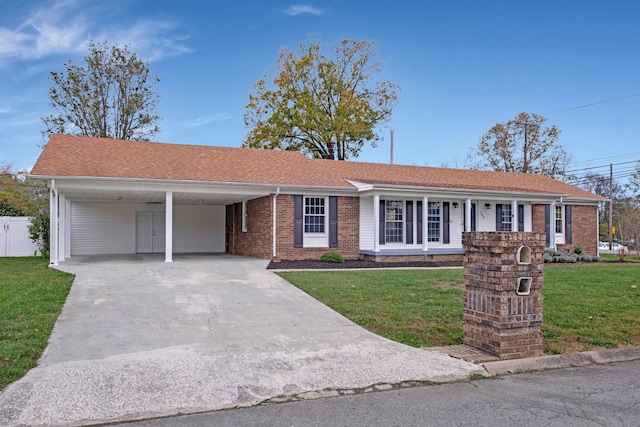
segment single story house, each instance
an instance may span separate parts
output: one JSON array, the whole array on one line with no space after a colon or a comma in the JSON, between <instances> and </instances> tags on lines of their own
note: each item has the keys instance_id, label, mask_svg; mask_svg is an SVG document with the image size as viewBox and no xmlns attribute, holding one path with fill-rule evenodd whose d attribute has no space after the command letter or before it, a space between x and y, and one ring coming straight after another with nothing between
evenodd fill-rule
<instances>
[{"instance_id":1,"label":"single story house","mask_svg":"<svg viewBox=\"0 0 640 427\"><path fill-rule=\"evenodd\" d=\"M571 251L574 245L581 245L585 252L596 254L598 249L598 227L597 206L604 198L542 175L311 159L297 152L129 141L55 134L51 137L32 170L31 177L47 180L50 188L51 218L51 262L55 264L75 255L163 253L168 263L176 253L227 253L275 260L316 259L324 252L335 251L350 259L367 257L380 261L415 260L460 260L463 253L461 238L463 231L530 231L546 233L548 247Z\"/></svg>"}]
</instances>

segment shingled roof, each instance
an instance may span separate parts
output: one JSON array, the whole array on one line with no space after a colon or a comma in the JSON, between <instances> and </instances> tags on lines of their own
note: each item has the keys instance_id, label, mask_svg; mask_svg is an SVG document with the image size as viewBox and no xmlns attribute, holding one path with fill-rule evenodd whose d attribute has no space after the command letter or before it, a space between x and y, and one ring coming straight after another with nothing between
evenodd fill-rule
<instances>
[{"instance_id":1,"label":"shingled roof","mask_svg":"<svg viewBox=\"0 0 640 427\"><path fill-rule=\"evenodd\" d=\"M183 181L291 186L353 188L352 182L392 186L433 188L563 195L575 199L598 201L604 198L543 175L369 163L310 159L297 152L175 144L119 140L55 134L48 142L32 170L31 175L35 177L56 178L103 178Z\"/></svg>"}]
</instances>

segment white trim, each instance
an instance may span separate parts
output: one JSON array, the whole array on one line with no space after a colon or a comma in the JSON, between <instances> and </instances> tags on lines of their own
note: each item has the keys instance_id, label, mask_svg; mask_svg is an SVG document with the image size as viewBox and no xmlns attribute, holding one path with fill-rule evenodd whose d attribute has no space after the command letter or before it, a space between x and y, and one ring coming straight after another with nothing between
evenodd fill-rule
<instances>
[{"instance_id":1,"label":"white trim","mask_svg":"<svg viewBox=\"0 0 640 427\"><path fill-rule=\"evenodd\" d=\"M66 209L65 207L66 216L65 220L66 224L64 239L65 239L65 249L64 254L65 260L71 256L71 231L72 225L71 220L72 216L71 215L72 203L70 200L66 200Z\"/></svg>"},{"instance_id":2,"label":"white trim","mask_svg":"<svg viewBox=\"0 0 640 427\"><path fill-rule=\"evenodd\" d=\"M555 228L555 208L556 204L555 200L550 203L550 209L549 222L550 220L549 229L549 247L554 250L558 249L556 247L556 240L555 235L556 237Z\"/></svg>"},{"instance_id":3,"label":"white trim","mask_svg":"<svg viewBox=\"0 0 640 427\"><path fill-rule=\"evenodd\" d=\"M280 189L281 188L277 187L275 192L273 195L273 200L272 223L272 254L273 258L277 258L277 197L280 193Z\"/></svg>"},{"instance_id":4,"label":"white trim","mask_svg":"<svg viewBox=\"0 0 640 427\"><path fill-rule=\"evenodd\" d=\"M166 194L165 222L165 262L173 262L172 258L173 252L173 194L171 191L167 191Z\"/></svg>"},{"instance_id":5,"label":"white trim","mask_svg":"<svg viewBox=\"0 0 640 427\"><path fill-rule=\"evenodd\" d=\"M374 246L374 252L380 252L379 244L380 236L379 237L380 211L380 197L378 194L374 194L373 214L374 214L374 242L373 248Z\"/></svg>"},{"instance_id":6,"label":"white trim","mask_svg":"<svg viewBox=\"0 0 640 427\"><path fill-rule=\"evenodd\" d=\"M57 253L58 261L65 261L66 244L67 224L66 222L67 216L66 210L67 206L66 199L64 194L60 194L58 198L58 213L59 217L58 222L58 227L59 231L58 236L58 248Z\"/></svg>"},{"instance_id":7,"label":"white trim","mask_svg":"<svg viewBox=\"0 0 640 427\"><path fill-rule=\"evenodd\" d=\"M55 179L52 179L50 186L50 246L50 264L58 267L58 259L57 255L58 243L58 196L57 192Z\"/></svg>"},{"instance_id":8,"label":"white trim","mask_svg":"<svg viewBox=\"0 0 640 427\"><path fill-rule=\"evenodd\" d=\"M428 207L429 199L426 195L422 199L422 241L423 239L422 248L423 252L427 252L429 247L428 238Z\"/></svg>"}]
</instances>

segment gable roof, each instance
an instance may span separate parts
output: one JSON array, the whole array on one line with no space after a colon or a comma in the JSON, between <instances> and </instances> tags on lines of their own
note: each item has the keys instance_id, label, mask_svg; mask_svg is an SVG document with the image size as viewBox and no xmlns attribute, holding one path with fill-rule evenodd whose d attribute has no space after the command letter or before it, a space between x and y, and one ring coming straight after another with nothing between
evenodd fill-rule
<instances>
[{"instance_id":1,"label":"gable roof","mask_svg":"<svg viewBox=\"0 0 640 427\"><path fill-rule=\"evenodd\" d=\"M175 144L121 140L54 134L43 150L31 172L32 177L51 178L97 178L207 182L212 183L260 184L279 186L333 187L353 190L353 182L385 186L414 187L561 195L580 200L598 201L604 198L554 179L542 175L385 164L315 159L310 159L297 152Z\"/></svg>"}]
</instances>

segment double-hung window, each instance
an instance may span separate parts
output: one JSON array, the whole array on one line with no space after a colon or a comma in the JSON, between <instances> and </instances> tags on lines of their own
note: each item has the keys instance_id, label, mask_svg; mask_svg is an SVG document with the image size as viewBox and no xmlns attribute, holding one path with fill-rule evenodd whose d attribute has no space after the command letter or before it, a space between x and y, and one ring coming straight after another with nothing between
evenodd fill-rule
<instances>
[{"instance_id":1,"label":"double-hung window","mask_svg":"<svg viewBox=\"0 0 640 427\"><path fill-rule=\"evenodd\" d=\"M305 197L304 206L304 233L325 233L326 217L326 206L324 197Z\"/></svg>"},{"instance_id":2,"label":"double-hung window","mask_svg":"<svg viewBox=\"0 0 640 427\"><path fill-rule=\"evenodd\" d=\"M428 202L427 221L427 233L428 231L427 240L429 242L440 242L440 210L441 202Z\"/></svg>"},{"instance_id":3,"label":"double-hung window","mask_svg":"<svg viewBox=\"0 0 640 427\"><path fill-rule=\"evenodd\" d=\"M562 234L564 229L563 224L563 217L562 206L556 206L555 209L555 233L558 234Z\"/></svg>"},{"instance_id":4,"label":"double-hung window","mask_svg":"<svg viewBox=\"0 0 640 427\"><path fill-rule=\"evenodd\" d=\"M403 243L403 213L404 201L385 200L385 242L390 243Z\"/></svg>"},{"instance_id":5,"label":"double-hung window","mask_svg":"<svg viewBox=\"0 0 640 427\"><path fill-rule=\"evenodd\" d=\"M513 225L512 204L497 204L496 207L496 231L513 231Z\"/></svg>"}]
</instances>

